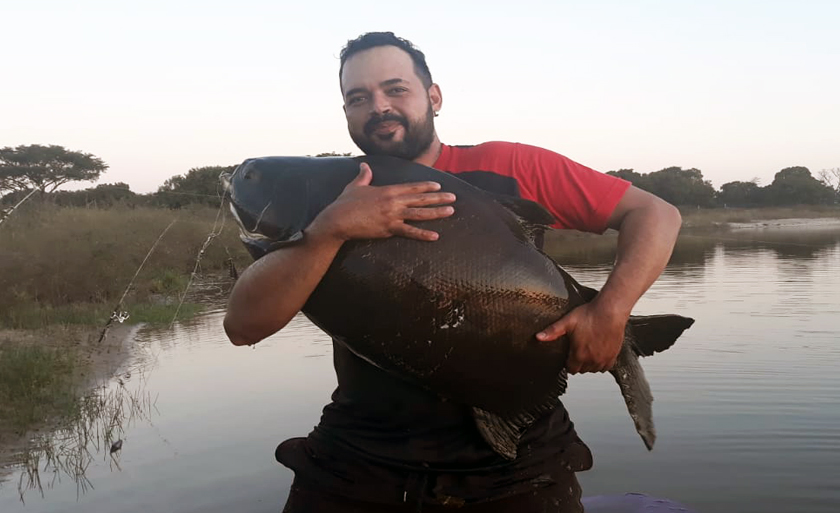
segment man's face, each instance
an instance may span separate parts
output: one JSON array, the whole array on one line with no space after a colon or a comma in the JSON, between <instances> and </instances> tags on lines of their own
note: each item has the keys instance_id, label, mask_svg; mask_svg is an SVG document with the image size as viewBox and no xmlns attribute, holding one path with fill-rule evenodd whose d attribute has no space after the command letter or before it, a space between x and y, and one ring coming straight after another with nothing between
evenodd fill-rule
<instances>
[{"instance_id":1,"label":"man's face","mask_svg":"<svg viewBox=\"0 0 840 513\"><path fill-rule=\"evenodd\" d=\"M341 84L344 97L344 108L351 138L364 153L370 155L382 154L413 160L427 150L434 139L433 113L435 108L439 108L439 95L435 96L437 85L427 91L415 72L413 62L407 53L394 46L383 46L365 50L356 54L346 61L341 78ZM435 97L430 101L430 93Z\"/></svg>"}]
</instances>

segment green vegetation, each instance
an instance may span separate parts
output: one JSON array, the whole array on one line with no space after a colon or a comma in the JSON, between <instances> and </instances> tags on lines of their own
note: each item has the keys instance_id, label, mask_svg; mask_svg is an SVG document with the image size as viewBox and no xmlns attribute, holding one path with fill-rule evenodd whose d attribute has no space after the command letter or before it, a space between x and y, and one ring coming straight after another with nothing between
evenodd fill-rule
<instances>
[{"instance_id":1,"label":"green vegetation","mask_svg":"<svg viewBox=\"0 0 840 513\"><path fill-rule=\"evenodd\" d=\"M196 206L175 211L146 207L130 208L121 206L105 209L62 207L37 200L24 205L16 214L14 222L5 224L0 232L0 291L0 327L15 328L32 327L40 317L44 323L83 324L102 325L128 286L149 251L170 223L175 222L156 246L134 281L123 306L145 304L166 306L178 301L185 290L200 250L211 232L217 211L206 207ZM208 246L201 259L201 270L205 272L223 272L233 254L238 266L248 265L248 257L240 243L236 226L228 221L217 238Z\"/></svg>"},{"instance_id":2,"label":"green vegetation","mask_svg":"<svg viewBox=\"0 0 840 513\"><path fill-rule=\"evenodd\" d=\"M3 350L0 354L0 432L0 439L4 431L20 434L35 423L57 415L67 415L72 413L76 403L76 357L72 350L31 346L21 346Z\"/></svg>"}]
</instances>

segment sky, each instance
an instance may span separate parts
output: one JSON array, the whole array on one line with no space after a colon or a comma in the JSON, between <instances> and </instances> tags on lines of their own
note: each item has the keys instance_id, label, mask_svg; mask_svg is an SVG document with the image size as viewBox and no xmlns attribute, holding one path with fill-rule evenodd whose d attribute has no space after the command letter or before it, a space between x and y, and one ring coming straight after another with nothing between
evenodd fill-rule
<instances>
[{"instance_id":1,"label":"sky","mask_svg":"<svg viewBox=\"0 0 840 513\"><path fill-rule=\"evenodd\" d=\"M153 192L168 178L201 166L237 164L250 157L273 155L310 155L331 151L359 153L346 131L338 80L339 53L344 43L367 31L390 30L416 44L426 55L434 81L441 86L444 102L436 127L444 144L473 144L491 140L508 140L545 147L601 172L629 167L643 174L671 166L700 169L716 188L729 181L758 179L761 186L771 183L776 172L790 166L807 166L815 176L823 169L840 168L840 1L675 1L427 1L423 2L311 1L91 1L0 0L0 146L55 144L101 157L109 167L97 183L125 182L137 193Z\"/></svg>"}]
</instances>

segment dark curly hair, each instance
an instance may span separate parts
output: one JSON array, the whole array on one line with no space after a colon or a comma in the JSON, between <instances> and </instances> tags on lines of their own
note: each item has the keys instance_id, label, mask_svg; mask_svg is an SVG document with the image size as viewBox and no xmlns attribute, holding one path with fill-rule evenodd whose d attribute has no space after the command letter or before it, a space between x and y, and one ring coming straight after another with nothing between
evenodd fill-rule
<instances>
[{"instance_id":1,"label":"dark curly hair","mask_svg":"<svg viewBox=\"0 0 840 513\"><path fill-rule=\"evenodd\" d=\"M346 62L352 55L371 48L390 45L399 48L409 54L414 64L415 72L427 90L433 83L430 71L425 59L425 55L408 40L395 36L393 32L370 32L362 35L353 40L348 41L345 47L341 50L340 57L339 79L340 79Z\"/></svg>"}]
</instances>

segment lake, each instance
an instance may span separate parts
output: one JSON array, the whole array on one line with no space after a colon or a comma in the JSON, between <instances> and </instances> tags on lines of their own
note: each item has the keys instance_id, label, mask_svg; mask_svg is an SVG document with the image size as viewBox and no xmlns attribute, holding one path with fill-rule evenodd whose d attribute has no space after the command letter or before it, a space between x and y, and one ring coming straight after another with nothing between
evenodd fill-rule
<instances>
[{"instance_id":1,"label":"lake","mask_svg":"<svg viewBox=\"0 0 840 513\"><path fill-rule=\"evenodd\" d=\"M595 453L595 468L579 475L585 495L637 492L678 500L702 512L776 513L789 512L840 512L840 228L830 226L819 228L756 229L682 237L667 270L637 305L636 314L675 313L696 318L696 322L669 351L642 360L655 397L654 414L659 440L649 453L634 429L613 379L607 374L572 376L564 401L579 432ZM82 426L53 434L48 451L32 454L29 466L11 469L0 484L0 512L29 512L280 512L293 474L274 461L274 448L283 440L310 432L335 386L330 339L300 316L282 331L252 348L233 347L222 333L223 310L215 309L195 320L164 330L139 329L133 337L134 353L116 378L106 383ZM557 259L580 282L598 288L607 277L612 251L597 248ZM110 440L123 439L122 449L110 455Z\"/></svg>"}]
</instances>

